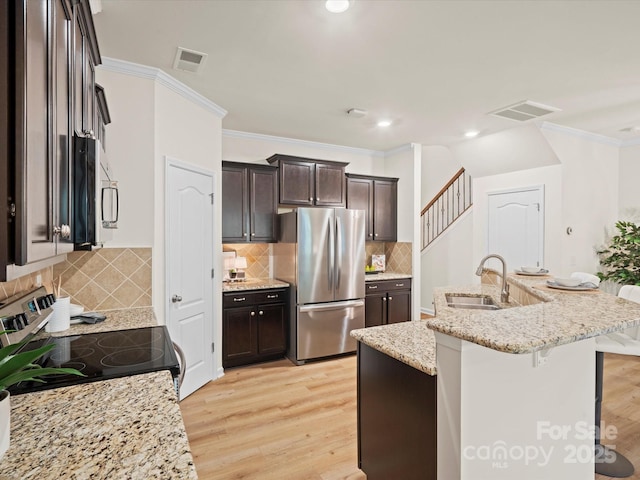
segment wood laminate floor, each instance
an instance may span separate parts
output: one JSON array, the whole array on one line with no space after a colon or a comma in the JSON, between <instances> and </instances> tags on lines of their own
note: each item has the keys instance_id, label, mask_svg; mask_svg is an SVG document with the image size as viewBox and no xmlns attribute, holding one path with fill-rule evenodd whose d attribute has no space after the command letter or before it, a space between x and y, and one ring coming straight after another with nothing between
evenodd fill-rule
<instances>
[{"instance_id":1,"label":"wood laminate floor","mask_svg":"<svg viewBox=\"0 0 640 480\"><path fill-rule=\"evenodd\" d=\"M207 385L181 402L181 408L198 475L201 480L365 480L367 476L357 468L356 386L356 356L346 357L296 366L286 360L227 370L225 376ZM605 354L603 421L617 429L618 438L606 440L638 467L631 480L640 480L640 357ZM594 475L595 480L604 480L610 477Z\"/></svg>"}]
</instances>

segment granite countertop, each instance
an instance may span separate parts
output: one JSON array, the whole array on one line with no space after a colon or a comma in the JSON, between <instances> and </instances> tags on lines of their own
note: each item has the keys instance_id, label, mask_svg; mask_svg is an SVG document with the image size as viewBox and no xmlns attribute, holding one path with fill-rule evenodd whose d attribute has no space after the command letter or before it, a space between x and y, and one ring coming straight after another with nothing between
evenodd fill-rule
<instances>
[{"instance_id":1,"label":"granite countertop","mask_svg":"<svg viewBox=\"0 0 640 480\"><path fill-rule=\"evenodd\" d=\"M149 479L196 479L197 477L170 373L163 371L26 394L11 397L11 446L0 463L0 480L73 478L77 479L106 478Z\"/></svg>"},{"instance_id":2,"label":"granite countertop","mask_svg":"<svg viewBox=\"0 0 640 480\"><path fill-rule=\"evenodd\" d=\"M79 480L91 478L166 479L198 479L195 470L171 374L167 370L25 394L11 397L11 446L0 463L0 480L8 480L32 478L45 479L74 478ZM153 326L157 324L152 307L102 311L108 319L96 324L77 324L62 332L48 333L41 331L35 338L72 335Z\"/></svg>"},{"instance_id":3,"label":"granite countertop","mask_svg":"<svg viewBox=\"0 0 640 480\"><path fill-rule=\"evenodd\" d=\"M541 277L530 277L508 274L508 282L511 286L511 298L508 304L500 303L500 287L493 284L442 287L434 290L435 318L353 330L351 336L363 343L430 375L436 375L436 352L434 330L499 351L514 354L528 353L593 337L640 324L640 304L622 299L602 291L572 292L549 289L544 283L553 276ZM475 295L490 295L502 309L494 311L465 310L447 307L445 293L461 293Z\"/></svg>"},{"instance_id":4,"label":"granite countertop","mask_svg":"<svg viewBox=\"0 0 640 480\"><path fill-rule=\"evenodd\" d=\"M273 278L250 278L244 281L228 282L223 282L223 292L229 292L253 290L266 289L289 287L289 283L284 282Z\"/></svg>"},{"instance_id":5,"label":"granite countertop","mask_svg":"<svg viewBox=\"0 0 640 480\"><path fill-rule=\"evenodd\" d=\"M44 328L33 338L36 339L52 336L58 337L117 330L123 330L144 327L155 326L157 323L152 307L140 307L133 308L106 310L100 312L107 317L104 321L93 324L79 323L81 324L72 324L69 329L62 331L51 333L45 332Z\"/></svg>"},{"instance_id":6,"label":"granite countertop","mask_svg":"<svg viewBox=\"0 0 640 480\"><path fill-rule=\"evenodd\" d=\"M429 328L425 320L418 320L353 330L350 336L363 343L421 371L430 375L436 375L436 354L434 333Z\"/></svg>"},{"instance_id":7,"label":"granite countertop","mask_svg":"<svg viewBox=\"0 0 640 480\"><path fill-rule=\"evenodd\" d=\"M434 292L436 318L427 320L427 324L431 329L502 352L518 354L533 352L597 336L640 324L640 304L623 299L599 290L582 292L566 291L549 289L545 284L547 278L527 277L510 274L506 277L511 285L512 296L517 297L515 291L519 289L538 303L520 306L513 300L501 310L485 311L458 309L448 307L445 298L445 293L465 293L491 296L499 304L500 288L494 285L474 285L436 288Z\"/></svg>"},{"instance_id":8,"label":"granite countertop","mask_svg":"<svg viewBox=\"0 0 640 480\"><path fill-rule=\"evenodd\" d=\"M374 281L391 280L407 278L412 278L412 274L406 274L390 272L381 272L383 273L371 274L365 274L365 281L368 282Z\"/></svg>"}]
</instances>

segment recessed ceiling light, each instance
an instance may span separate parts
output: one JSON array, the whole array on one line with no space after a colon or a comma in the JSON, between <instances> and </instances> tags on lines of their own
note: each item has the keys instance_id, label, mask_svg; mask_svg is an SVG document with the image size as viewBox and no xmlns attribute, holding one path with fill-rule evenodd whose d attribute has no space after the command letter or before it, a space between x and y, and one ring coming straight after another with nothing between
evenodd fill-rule
<instances>
[{"instance_id":1,"label":"recessed ceiling light","mask_svg":"<svg viewBox=\"0 0 640 480\"><path fill-rule=\"evenodd\" d=\"M350 4L350 0L327 0L325 4L325 8L332 13L340 13L344 12L349 8Z\"/></svg>"},{"instance_id":2,"label":"recessed ceiling light","mask_svg":"<svg viewBox=\"0 0 640 480\"><path fill-rule=\"evenodd\" d=\"M466 131L464 135L465 137L470 138L476 137L479 133L478 131Z\"/></svg>"},{"instance_id":3,"label":"recessed ceiling light","mask_svg":"<svg viewBox=\"0 0 640 480\"><path fill-rule=\"evenodd\" d=\"M379 120L377 124L378 127L388 127L393 123L389 120Z\"/></svg>"}]
</instances>

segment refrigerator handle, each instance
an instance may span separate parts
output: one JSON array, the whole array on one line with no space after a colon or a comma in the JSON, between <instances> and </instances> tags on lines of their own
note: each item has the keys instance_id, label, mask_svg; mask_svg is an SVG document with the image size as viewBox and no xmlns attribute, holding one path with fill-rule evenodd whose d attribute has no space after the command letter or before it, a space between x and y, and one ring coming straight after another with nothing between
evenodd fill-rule
<instances>
[{"instance_id":1,"label":"refrigerator handle","mask_svg":"<svg viewBox=\"0 0 640 480\"><path fill-rule=\"evenodd\" d=\"M335 264L335 235L333 229L333 224L330 218L328 221L327 242L328 254L327 259L328 281L328 286L331 291L334 287L333 283Z\"/></svg>"},{"instance_id":2,"label":"refrigerator handle","mask_svg":"<svg viewBox=\"0 0 640 480\"><path fill-rule=\"evenodd\" d=\"M335 274L336 281L336 289L340 289L341 271L342 258L343 248L341 235L340 220L336 215L336 236L335 240L336 262L336 269L335 267L336 275Z\"/></svg>"}]
</instances>

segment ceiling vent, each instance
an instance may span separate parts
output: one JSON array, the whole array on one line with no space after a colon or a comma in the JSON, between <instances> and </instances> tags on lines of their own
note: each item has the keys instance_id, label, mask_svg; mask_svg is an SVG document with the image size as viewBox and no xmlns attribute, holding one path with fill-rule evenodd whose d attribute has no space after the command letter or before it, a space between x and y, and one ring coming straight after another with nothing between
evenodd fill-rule
<instances>
[{"instance_id":1,"label":"ceiling vent","mask_svg":"<svg viewBox=\"0 0 640 480\"><path fill-rule=\"evenodd\" d=\"M491 115L502 117L521 122L540 117L560 110L560 109L542 104L533 102L527 100L489 113Z\"/></svg>"},{"instance_id":2,"label":"ceiling vent","mask_svg":"<svg viewBox=\"0 0 640 480\"><path fill-rule=\"evenodd\" d=\"M207 54L183 48L184 47L178 47L173 66L174 69L195 73L197 73L207 58Z\"/></svg>"}]
</instances>

